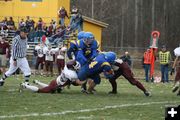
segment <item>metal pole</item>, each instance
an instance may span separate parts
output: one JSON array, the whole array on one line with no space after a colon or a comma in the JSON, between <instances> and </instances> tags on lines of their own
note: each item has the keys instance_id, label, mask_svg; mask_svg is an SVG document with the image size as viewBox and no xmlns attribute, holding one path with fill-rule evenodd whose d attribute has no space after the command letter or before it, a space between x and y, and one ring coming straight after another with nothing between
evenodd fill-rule
<instances>
[{"instance_id":1,"label":"metal pole","mask_svg":"<svg viewBox=\"0 0 180 120\"><path fill-rule=\"evenodd\" d=\"M94 0L92 0L92 18L94 18Z\"/></svg>"}]
</instances>

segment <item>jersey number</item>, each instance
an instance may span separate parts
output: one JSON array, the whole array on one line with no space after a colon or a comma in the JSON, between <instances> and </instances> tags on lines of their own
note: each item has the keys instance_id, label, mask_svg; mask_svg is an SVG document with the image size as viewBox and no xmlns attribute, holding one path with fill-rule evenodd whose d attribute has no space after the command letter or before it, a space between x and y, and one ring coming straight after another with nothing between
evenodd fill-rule
<instances>
[{"instance_id":1,"label":"jersey number","mask_svg":"<svg viewBox=\"0 0 180 120\"><path fill-rule=\"evenodd\" d=\"M99 62L95 61L93 62L91 62L91 65L90 63L89 68L92 68Z\"/></svg>"}]
</instances>

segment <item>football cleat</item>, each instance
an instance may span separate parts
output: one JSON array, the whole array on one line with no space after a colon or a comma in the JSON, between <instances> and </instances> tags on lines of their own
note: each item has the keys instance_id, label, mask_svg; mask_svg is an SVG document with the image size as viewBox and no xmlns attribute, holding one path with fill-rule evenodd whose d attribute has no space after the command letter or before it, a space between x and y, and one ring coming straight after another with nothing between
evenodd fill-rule
<instances>
[{"instance_id":1,"label":"football cleat","mask_svg":"<svg viewBox=\"0 0 180 120\"><path fill-rule=\"evenodd\" d=\"M177 82L172 89L172 91L173 93L177 91L179 87L179 82Z\"/></svg>"},{"instance_id":2,"label":"football cleat","mask_svg":"<svg viewBox=\"0 0 180 120\"><path fill-rule=\"evenodd\" d=\"M173 93L177 91L179 87L178 86L174 86L172 90Z\"/></svg>"},{"instance_id":3,"label":"football cleat","mask_svg":"<svg viewBox=\"0 0 180 120\"><path fill-rule=\"evenodd\" d=\"M86 90L87 94L94 94L96 93L91 90L87 90L87 92Z\"/></svg>"},{"instance_id":4,"label":"football cleat","mask_svg":"<svg viewBox=\"0 0 180 120\"><path fill-rule=\"evenodd\" d=\"M151 93L147 91L144 92L145 96L150 97L151 95Z\"/></svg>"},{"instance_id":5,"label":"football cleat","mask_svg":"<svg viewBox=\"0 0 180 120\"><path fill-rule=\"evenodd\" d=\"M180 90L177 95L178 96L180 96Z\"/></svg>"},{"instance_id":6,"label":"football cleat","mask_svg":"<svg viewBox=\"0 0 180 120\"><path fill-rule=\"evenodd\" d=\"M82 88L81 91L83 93L89 94L88 93L86 90Z\"/></svg>"},{"instance_id":7,"label":"football cleat","mask_svg":"<svg viewBox=\"0 0 180 120\"><path fill-rule=\"evenodd\" d=\"M63 88L59 87L57 89L57 93L61 93L62 89Z\"/></svg>"},{"instance_id":8,"label":"football cleat","mask_svg":"<svg viewBox=\"0 0 180 120\"><path fill-rule=\"evenodd\" d=\"M23 82L21 84L20 82L19 92L21 93L23 90L24 89L26 88L26 84L27 83Z\"/></svg>"},{"instance_id":9,"label":"football cleat","mask_svg":"<svg viewBox=\"0 0 180 120\"><path fill-rule=\"evenodd\" d=\"M109 94L117 94L117 91L111 91L109 92L107 93Z\"/></svg>"},{"instance_id":10,"label":"football cleat","mask_svg":"<svg viewBox=\"0 0 180 120\"><path fill-rule=\"evenodd\" d=\"M0 86L3 86L4 84L4 80L2 79L0 79Z\"/></svg>"},{"instance_id":11,"label":"football cleat","mask_svg":"<svg viewBox=\"0 0 180 120\"><path fill-rule=\"evenodd\" d=\"M33 83L36 84L40 81L37 80L33 80Z\"/></svg>"}]
</instances>

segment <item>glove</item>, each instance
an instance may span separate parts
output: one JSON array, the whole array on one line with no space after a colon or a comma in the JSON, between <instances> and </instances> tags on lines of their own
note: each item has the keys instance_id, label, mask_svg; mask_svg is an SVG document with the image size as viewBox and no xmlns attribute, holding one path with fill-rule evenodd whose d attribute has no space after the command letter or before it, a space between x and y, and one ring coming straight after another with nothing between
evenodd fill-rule
<instances>
[{"instance_id":1,"label":"glove","mask_svg":"<svg viewBox=\"0 0 180 120\"><path fill-rule=\"evenodd\" d=\"M171 76L175 71L175 69L173 67L170 73Z\"/></svg>"}]
</instances>

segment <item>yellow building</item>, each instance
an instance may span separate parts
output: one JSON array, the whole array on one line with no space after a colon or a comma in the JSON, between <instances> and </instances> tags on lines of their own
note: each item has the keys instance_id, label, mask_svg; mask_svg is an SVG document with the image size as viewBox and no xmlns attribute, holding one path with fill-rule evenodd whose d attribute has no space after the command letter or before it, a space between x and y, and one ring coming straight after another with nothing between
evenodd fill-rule
<instances>
[{"instance_id":1,"label":"yellow building","mask_svg":"<svg viewBox=\"0 0 180 120\"><path fill-rule=\"evenodd\" d=\"M48 23L53 19L57 20L58 18L57 12L61 5L65 7L67 11L70 11L70 0L12 0L7 2L1 1L0 2L0 15L2 20L3 18L3 16L12 16L17 23L21 18L25 18L27 16L31 16L36 22L40 16L41 17L42 17L45 22Z\"/></svg>"},{"instance_id":2,"label":"yellow building","mask_svg":"<svg viewBox=\"0 0 180 120\"><path fill-rule=\"evenodd\" d=\"M46 24L50 23L51 19L58 21L58 16L57 12L61 6L64 6L68 13L69 15L70 11L70 0L10 0L7 2L1 0L0 3L0 22L5 16L7 17L12 16L17 26L18 24L18 23L23 17L25 20L26 16L30 16L36 23L38 20L40 16ZM107 24L93 19L87 17L83 17L84 19L84 23L83 27L84 31L88 31L92 32L95 36L95 37L99 42L101 45L101 40L102 28L104 28L108 26ZM66 19L66 25L68 25L69 20Z\"/></svg>"},{"instance_id":3,"label":"yellow building","mask_svg":"<svg viewBox=\"0 0 180 120\"><path fill-rule=\"evenodd\" d=\"M84 31L88 31L92 32L95 36L96 40L99 42L100 46L101 49L102 35L102 29L107 27L109 25L103 22L92 19L88 17L83 16L84 21L83 28Z\"/></svg>"}]
</instances>

